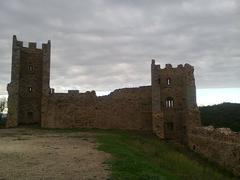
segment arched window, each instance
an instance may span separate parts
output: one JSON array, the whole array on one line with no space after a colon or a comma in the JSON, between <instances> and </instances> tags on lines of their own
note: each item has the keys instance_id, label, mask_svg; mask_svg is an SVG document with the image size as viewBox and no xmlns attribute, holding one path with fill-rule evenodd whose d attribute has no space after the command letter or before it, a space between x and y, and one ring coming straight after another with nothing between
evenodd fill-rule
<instances>
[{"instance_id":1,"label":"arched window","mask_svg":"<svg viewBox=\"0 0 240 180\"><path fill-rule=\"evenodd\" d=\"M170 85L171 83L171 78L167 78L167 85Z\"/></svg>"},{"instance_id":2,"label":"arched window","mask_svg":"<svg viewBox=\"0 0 240 180\"><path fill-rule=\"evenodd\" d=\"M173 108L174 106L174 99L171 97L167 97L165 102L166 108Z\"/></svg>"}]
</instances>

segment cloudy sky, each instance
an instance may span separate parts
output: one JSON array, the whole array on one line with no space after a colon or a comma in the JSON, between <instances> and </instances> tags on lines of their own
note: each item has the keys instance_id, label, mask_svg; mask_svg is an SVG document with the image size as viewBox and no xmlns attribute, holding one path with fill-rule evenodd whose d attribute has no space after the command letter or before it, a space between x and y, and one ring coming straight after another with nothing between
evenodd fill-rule
<instances>
[{"instance_id":1,"label":"cloudy sky","mask_svg":"<svg viewBox=\"0 0 240 180\"><path fill-rule=\"evenodd\" d=\"M163 68L166 63L171 63L175 66L184 63L191 63L195 68L195 75L198 92L198 100L200 104L209 104L223 101L240 102L240 0L234 0L122 0L50 0L46 1L34 0L2 0L0 8L0 94L6 94L6 84L10 81L11 51L12 35L16 34L19 40L38 42L39 46L48 40L52 41L51 74L51 86L59 92L69 89L79 89L80 91L95 90L101 93L124 87L132 87L150 84L150 67L151 59L155 59Z\"/></svg>"}]
</instances>

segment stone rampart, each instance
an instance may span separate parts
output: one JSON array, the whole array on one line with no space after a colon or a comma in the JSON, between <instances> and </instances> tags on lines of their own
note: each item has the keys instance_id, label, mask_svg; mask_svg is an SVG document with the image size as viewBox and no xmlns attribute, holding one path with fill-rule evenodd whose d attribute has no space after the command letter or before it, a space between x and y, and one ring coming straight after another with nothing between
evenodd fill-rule
<instances>
[{"instance_id":1,"label":"stone rampart","mask_svg":"<svg viewBox=\"0 0 240 180\"><path fill-rule=\"evenodd\" d=\"M55 128L89 128L94 127L94 125L96 114L95 108L96 104L96 95L94 91L90 92L83 93L79 93L75 91L70 91L67 93L54 93L49 96L47 104L47 115L44 117L48 119L43 119L42 127Z\"/></svg>"},{"instance_id":2,"label":"stone rampart","mask_svg":"<svg viewBox=\"0 0 240 180\"><path fill-rule=\"evenodd\" d=\"M67 93L52 93L48 98L47 103L43 105L47 107L47 113L42 120L42 127L53 128L89 128L112 129L144 130L152 131L151 98L151 86L146 86L147 87L117 89L109 95L105 96L97 97L94 91L91 92L81 93L75 90L71 90Z\"/></svg>"},{"instance_id":3,"label":"stone rampart","mask_svg":"<svg viewBox=\"0 0 240 180\"><path fill-rule=\"evenodd\" d=\"M96 128L107 129L120 129L143 130L152 130L152 114L151 97L151 86L144 86L146 87L132 88L128 88L120 89L116 90L107 96L98 97L97 103L96 118L97 119L96 124Z\"/></svg>"},{"instance_id":4,"label":"stone rampart","mask_svg":"<svg viewBox=\"0 0 240 180\"><path fill-rule=\"evenodd\" d=\"M224 168L229 170L233 172L235 175L240 176L240 133L237 133L232 131L228 128L216 128L216 129L211 126L207 127L200 127L192 129L189 133L188 138L188 143L190 148L194 151L201 154L206 157L211 161L215 162Z\"/></svg>"}]
</instances>

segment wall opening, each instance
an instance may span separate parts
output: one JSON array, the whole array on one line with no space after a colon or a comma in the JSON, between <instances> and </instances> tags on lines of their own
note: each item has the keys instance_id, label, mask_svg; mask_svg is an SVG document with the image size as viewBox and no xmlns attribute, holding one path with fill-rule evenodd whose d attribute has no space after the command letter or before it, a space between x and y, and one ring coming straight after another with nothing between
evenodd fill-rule
<instances>
[{"instance_id":1,"label":"wall opening","mask_svg":"<svg viewBox=\"0 0 240 180\"><path fill-rule=\"evenodd\" d=\"M171 132L174 128L174 126L173 122L170 122L166 123L167 130L171 130Z\"/></svg>"},{"instance_id":2,"label":"wall opening","mask_svg":"<svg viewBox=\"0 0 240 180\"><path fill-rule=\"evenodd\" d=\"M167 78L167 85L169 86L171 83L171 78Z\"/></svg>"},{"instance_id":3,"label":"wall opening","mask_svg":"<svg viewBox=\"0 0 240 180\"><path fill-rule=\"evenodd\" d=\"M30 121L34 120L33 119L33 112L27 112L27 119Z\"/></svg>"},{"instance_id":4,"label":"wall opening","mask_svg":"<svg viewBox=\"0 0 240 180\"><path fill-rule=\"evenodd\" d=\"M32 72L33 70L33 65L29 65L28 68L29 72Z\"/></svg>"},{"instance_id":5,"label":"wall opening","mask_svg":"<svg viewBox=\"0 0 240 180\"><path fill-rule=\"evenodd\" d=\"M28 87L28 92L32 92L32 87Z\"/></svg>"},{"instance_id":6,"label":"wall opening","mask_svg":"<svg viewBox=\"0 0 240 180\"><path fill-rule=\"evenodd\" d=\"M174 106L174 99L171 97L167 97L165 101L165 104L166 108L173 108Z\"/></svg>"}]
</instances>

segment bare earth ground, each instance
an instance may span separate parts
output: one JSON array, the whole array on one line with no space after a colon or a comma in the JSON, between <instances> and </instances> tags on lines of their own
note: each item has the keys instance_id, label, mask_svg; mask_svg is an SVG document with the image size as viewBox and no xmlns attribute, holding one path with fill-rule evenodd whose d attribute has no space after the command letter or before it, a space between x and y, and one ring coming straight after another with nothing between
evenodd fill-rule
<instances>
[{"instance_id":1,"label":"bare earth ground","mask_svg":"<svg viewBox=\"0 0 240 180\"><path fill-rule=\"evenodd\" d=\"M96 149L97 145L92 137L91 133L80 132L62 133L37 129L21 128L16 129L0 129L0 180L10 180L14 179L27 180L39 180L37 179L52 180L56 179L58 180L65 179L63 180L76 179L107 179L110 174L107 165L103 163L111 156Z\"/></svg>"}]
</instances>

